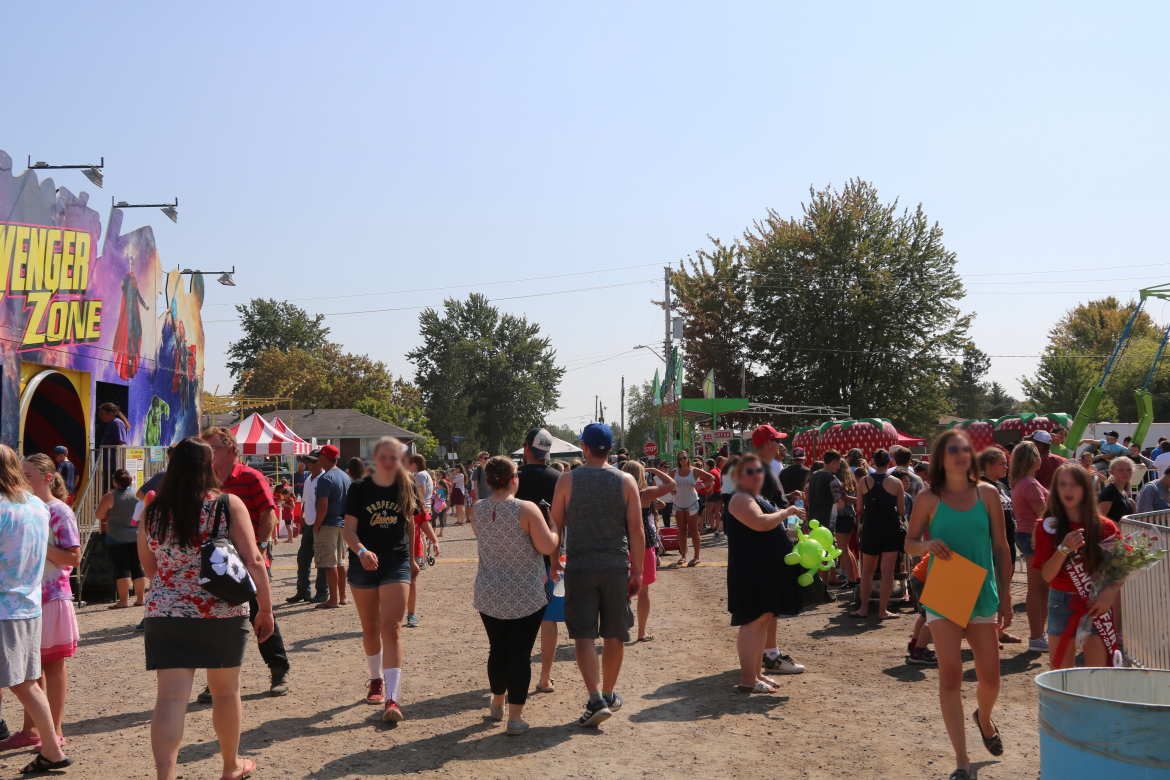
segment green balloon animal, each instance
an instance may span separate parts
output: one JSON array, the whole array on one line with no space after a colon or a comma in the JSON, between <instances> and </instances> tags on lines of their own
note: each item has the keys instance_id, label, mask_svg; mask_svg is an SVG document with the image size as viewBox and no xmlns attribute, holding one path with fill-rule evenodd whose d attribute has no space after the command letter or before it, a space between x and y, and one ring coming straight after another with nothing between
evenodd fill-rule
<instances>
[{"instance_id":1,"label":"green balloon animal","mask_svg":"<svg viewBox=\"0 0 1170 780\"><path fill-rule=\"evenodd\" d=\"M818 520L812 520L809 525L811 532L807 535L797 527L798 540L792 552L785 556L784 563L791 565L799 564L808 571L798 576L798 583L803 586L808 586L814 581L814 572L831 570L835 559L841 555L841 551L836 547L833 535L829 529L821 526Z\"/></svg>"}]
</instances>

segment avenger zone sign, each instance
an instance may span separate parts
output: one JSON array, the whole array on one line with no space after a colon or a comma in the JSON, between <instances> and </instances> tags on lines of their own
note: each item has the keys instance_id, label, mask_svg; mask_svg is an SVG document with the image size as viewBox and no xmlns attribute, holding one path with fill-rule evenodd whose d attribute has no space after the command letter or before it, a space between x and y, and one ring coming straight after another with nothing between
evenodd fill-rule
<instances>
[{"instance_id":1,"label":"avenger zone sign","mask_svg":"<svg viewBox=\"0 0 1170 780\"><path fill-rule=\"evenodd\" d=\"M38 349L72 343L93 343L101 338L102 299L86 297L90 281L90 267L92 256L92 237L89 232L58 227L0 223L0 300L4 295L24 299L24 325L18 350Z\"/></svg>"}]
</instances>

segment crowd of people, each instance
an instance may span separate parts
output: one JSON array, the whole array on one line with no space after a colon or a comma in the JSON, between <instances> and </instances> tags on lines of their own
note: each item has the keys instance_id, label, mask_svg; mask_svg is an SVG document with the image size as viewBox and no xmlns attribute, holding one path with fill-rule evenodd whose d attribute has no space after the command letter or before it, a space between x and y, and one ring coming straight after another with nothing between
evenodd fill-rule
<instances>
[{"instance_id":1,"label":"crowd of people","mask_svg":"<svg viewBox=\"0 0 1170 780\"><path fill-rule=\"evenodd\" d=\"M578 724L594 728L623 707L618 683L627 642L652 642L650 589L661 567L700 567L705 534L727 545L727 609L738 632L739 692L774 694L778 676L806 670L780 647L778 622L826 600L849 600L854 619L897 620L899 602L910 601L919 613L907 646L907 663L938 665L941 715L957 757L954 780L970 777L961 694L963 639L974 655L978 685L973 719L986 750L1000 756L1005 744L991 717L999 690L999 650L1013 642L1011 580L1017 553L1027 564L1027 651L1048 653L1052 669L1072 666L1076 654L1065 630L1084 613L1101 616L1116 603L1118 584L1084 604L1068 574L1073 561L1091 574L1100 561L1099 543L1118 532L1117 521L1135 511L1170 508L1170 443L1146 457L1107 434L1085 459L1066 461L1050 451L1064 431L1037 431L1014 445L975 452L966 433L953 429L937 437L929 459L916 459L908 449L824 451L815 463L798 447L789 459L783 435L768 424L752 431L752 451L692 460L690 451L647 464L616 448L610 428L594 422L581 433L583 459L551 463L552 436L537 426L526 435L522 463L481 451L476 461L436 471L390 436L377 441L367 462L353 457L342 468L338 447L326 445L304 457L291 483L276 483L243 462L231 431L214 426L169 448L167 468L135 491L131 474L116 468L97 507L115 577L115 609L144 608L145 664L158 678L151 742L159 778L174 778L195 669L207 669L207 686L198 698L211 706L226 778L245 778L257 767L238 755L241 721L240 668L251 637L270 672L270 696L290 691L290 661L272 608L270 543L298 537L296 590L287 603L312 602L322 610L355 603L368 675L364 698L389 722L402 721L403 628L418 628L419 576L439 554L447 513L454 508L454 526L470 525L479 554L472 602L488 638L489 715L514 736L529 729L522 716L528 695L557 689L551 674L561 622L572 641L587 698ZM25 772L51 771L69 766L61 724L66 700L65 659L75 654L79 636L68 576L82 554L61 459L38 454L21 459L0 445L0 645L0 680L24 705L25 721L15 734L0 719L0 749L31 747L37 752ZM974 609L964 625L920 603L932 566L957 554L987 570ZM797 581L804 569L783 563L798 536L820 526L828 528L842 554L809 586ZM249 592L236 600L210 591L209 554ZM1087 665L1106 665L1106 647L1095 633L1083 645ZM542 666L534 689L529 659L539 634ZM1151 469L1134 499L1135 467ZM667 540L677 540L677 559L666 565ZM908 580L908 593L894 593L898 572Z\"/></svg>"}]
</instances>

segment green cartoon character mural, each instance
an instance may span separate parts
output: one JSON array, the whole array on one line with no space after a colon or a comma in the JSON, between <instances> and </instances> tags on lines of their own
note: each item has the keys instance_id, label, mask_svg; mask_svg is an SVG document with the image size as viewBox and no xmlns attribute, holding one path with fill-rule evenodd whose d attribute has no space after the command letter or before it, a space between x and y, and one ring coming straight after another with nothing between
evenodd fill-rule
<instances>
[{"instance_id":1,"label":"green cartoon character mural","mask_svg":"<svg viewBox=\"0 0 1170 780\"><path fill-rule=\"evenodd\" d=\"M170 411L169 405L158 396L154 396L146 416L144 439L145 446L160 446L161 442L162 421L164 417L169 419Z\"/></svg>"}]
</instances>

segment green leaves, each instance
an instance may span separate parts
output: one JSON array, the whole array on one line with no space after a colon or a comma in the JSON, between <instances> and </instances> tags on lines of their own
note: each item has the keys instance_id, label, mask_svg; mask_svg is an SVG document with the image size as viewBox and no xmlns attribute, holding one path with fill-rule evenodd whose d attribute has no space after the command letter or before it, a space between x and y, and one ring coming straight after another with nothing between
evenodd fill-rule
<instances>
[{"instance_id":1,"label":"green leaves","mask_svg":"<svg viewBox=\"0 0 1170 780\"><path fill-rule=\"evenodd\" d=\"M502 314L481 295L473 292L465 301L446 299L442 315L429 307L420 314L420 332L424 345L406 355L416 366L416 378L432 428L440 443L450 444L454 435L465 437L456 449L461 455L473 451L505 452L518 446L525 432L558 406L559 384L564 371L554 365L555 354L547 337L539 337L539 326L513 314Z\"/></svg>"},{"instance_id":2,"label":"green leaves","mask_svg":"<svg viewBox=\"0 0 1170 780\"><path fill-rule=\"evenodd\" d=\"M239 389L244 371L255 368L259 354L270 347L285 351L295 348L315 352L325 345L329 329L321 326L325 316L320 314L310 317L307 312L294 304L284 301L256 298L245 304L236 305L236 309L240 316L240 325L243 335L241 339L229 345L227 366L232 376L237 378L235 389Z\"/></svg>"}]
</instances>

